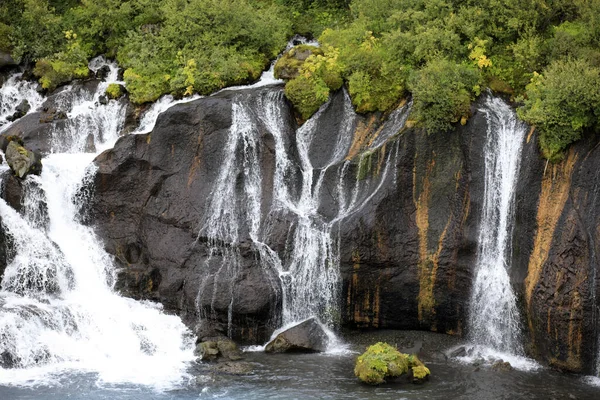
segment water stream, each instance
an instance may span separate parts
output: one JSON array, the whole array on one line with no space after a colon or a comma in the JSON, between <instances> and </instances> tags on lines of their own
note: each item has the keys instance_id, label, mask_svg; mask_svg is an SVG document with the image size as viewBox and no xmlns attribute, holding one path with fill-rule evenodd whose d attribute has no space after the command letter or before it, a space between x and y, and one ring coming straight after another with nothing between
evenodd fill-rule
<instances>
[{"instance_id":1,"label":"water stream","mask_svg":"<svg viewBox=\"0 0 600 400\"><path fill-rule=\"evenodd\" d=\"M472 341L478 348L471 352L476 356L486 359L507 359L515 366L523 368L532 368L536 364L523 358L524 354L521 335L520 319L515 295L512 289L509 275L512 243L511 244L515 190L521 156L521 152L526 126L518 120L514 110L502 100L488 95L484 107L479 110L485 114L488 124L484 151L485 167L485 181L482 216L480 228L476 271L469 311L469 333Z\"/></svg>"},{"instance_id":2,"label":"water stream","mask_svg":"<svg viewBox=\"0 0 600 400\"><path fill-rule=\"evenodd\" d=\"M113 291L114 267L111 256L106 253L92 230L78 222L79 202L83 201L80 189L85 180L94 172L91 162L99 152L112 146L117 139L125 118L125 104L112 100L103 106L98 101L109 83L116 81L117 67L101 59L92 61L91 68L109 64L111 72L93 93L68 87L59 94L57 102L62 109L68 110L69 120L64 128L53 132L52 153L42 159L43 167L41 176L29 176L24 185L26 191L23 212L19 213L0 199L0 214L3 226L14 245L14 252L10 255L0 293L0 385L24 385L57 384L67 373L88 373L94 375L98 385L106 386L135 383L162 388L171 388L183 383L188 377L186 370L189 361L193 359L193 339L178 317L163 314L160 305L135 301L121 297ZM3 88L10 93L11 80ZM17 92L28 95L17 88Z\"/></svg>"}]
</instances>

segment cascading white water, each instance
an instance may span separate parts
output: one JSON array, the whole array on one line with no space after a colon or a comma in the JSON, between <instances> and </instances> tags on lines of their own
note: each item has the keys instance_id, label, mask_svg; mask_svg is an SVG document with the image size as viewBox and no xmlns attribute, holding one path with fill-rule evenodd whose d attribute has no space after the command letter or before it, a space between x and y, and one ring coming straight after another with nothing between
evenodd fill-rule
<instances>
[{"instance_id":1,"label":"cascading white water","mask_svg":"<svg viewBox=\"0 0 600 400\"><path fill-rule=\"evenodd\" d=\"M0 132L7 128L9 125L7 118L14 114L18 105L25 99L30 105L30 112L32 112L39 108L44 100L42 96L37 91L38 84L24 80L21 80L22 74L20 73L16 73L9 77L5 83L0 88Z\"/></svg>"},{"instance_id":2,"label":"cascading white water","mask_svg":"<svg viewBox=\"0 0 600 400\"><path fill-rule=\"evenodd\" d=\"M234 100L232 122L219 176L207 208L210 212L199 235L208 237L216 253L223 257L222 267L216 275L208 277L216 282L220 274L227 274L230 285L234 284L240 259L236 249L242 229L247 229L254 248L260 255L261 263L267 272L274 271L279 278L282 291L282 326L288 326L316 315L326 326L333 327L339 314L338 306L340 285L339 266L339 242L334 228L345 218L363 207L377 192L387 178L389 169L393 167L392 157L397 156L397 152L389 151L381 172L375 179L356 179L349 189L345 184L351 161L344 161L352 142L356 118L349 97L346 92L341 127L331 135L338 135L333 149L323 168L314 168L310 155L310 146L317 132L319 119L330 104L325 105L296 132L296 146L295 150L286 132L284 112L286 108L282 92L265 90L250 101ZM262 123L272 135L275 145L275 168L273 180L273 200L265 223L261 221L262 200L261 195L263 177L259 160L260 145L257 124ZM269 219L286 214L293 222L290 228L292 235L285 254L278 254L267 245L269 237ZM334 168L339 184L334 189L333 196L338 203L338 214L328 219L319 213L321 193L327 171ZM398 122L405 123L407 107L396 112L381 134L386 138L373 144L372 152L399 130ZM292 154L298 154L300 166L294 163ZM202 297L205 284L199 289L198 300ZM301 180L301 187L296 187L297 175ZM229 314L235 305L232 297ZM377 180L377 186L371 186Z\"/></svg>"},{"instance_id":3,"label":"cascading white water","mask_svg":"<svg viewBox=\"0 0 600 400\"><path fill-rule=\"evenodd\" d=\"M511 254L511 238L515 189L520 163L522 144L526 128L517 118L510 106L498 98L488 96L484 107L479 110L486 116L488 126L484 151L485 165L485 182L476 271L469 311L469 329L472 342L483 348L482 353L497 357L511 355L522 356L523 352L519 314L514 293L511 286L509 274Z\"/></svg>"},{"instance_id":4,"label":"cascading white water","mask_svg":"<svg viewBox=\"0 0 600 400\"><path fill-rule=\"evenodd\" d=\"M14 244L14 254L10 255L0 293L0 385L35 385L56 383L64 371L96 373L99 384L134 383L169 389L185 380L188 363L193 359L193 337L178 317L163 314L160 305L123 298L113 292L114 268L112 261L91 229L77 222L82 200L80 189L95 171L91 163L98 151L112 146L118 137L125 116L124 105L113 99L103 106L98 101L109 83L117 78L116 65L94 59L92 67L110 66L109 79L99 84L94 94L76 93L69 90L62 91L61 107L67 107L69 119L64 130L54 132L53 153L43 159L43 169L40 177L27 177L24 215L20 214L0 199L0 214L4 228ZM43 201L47 206L47 213L41 212Z\"/></svg>"}]
</instances>

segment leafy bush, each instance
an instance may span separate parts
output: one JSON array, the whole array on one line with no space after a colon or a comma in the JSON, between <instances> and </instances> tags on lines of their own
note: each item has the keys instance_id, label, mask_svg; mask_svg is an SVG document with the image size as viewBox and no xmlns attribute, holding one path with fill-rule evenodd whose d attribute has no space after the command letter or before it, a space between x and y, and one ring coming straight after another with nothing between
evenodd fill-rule
<instances>
[{"instance_id":1,"label":"leafy bush","mask_svg":"<svg viewBox=\"0 0 600 400\"><path fill-rule=\"evenodd\" d=\"M479 94L479 83L480 77L478 71L472 67L450 61L446 59L438 59L430 62L422 69L414 73L409 80L409 88L413 95L413 115L418 124L426 128L428 132L446 131L450 129L453 123L457 122L463 117L467 117L470 113L470 105L475 96Z\"/></svg>"},{"instance_id":2,"label":"leafy bush","mask_svg":"<svg viewBox=\"0 0 600 400\"><path fill-rule=\"evenodd\" d=\"M124 95L125 93L124 89L120 84L114 83L110 83L112 84L109 84L105 92L106 96L110 99L117 99Z\"/></svg>"},{"instance_id":3,"label":"leafy bush","mask_svg":"<svg viewBox=\"0 0 600 400\"><path fill-rule=\"evenodd\" d=\"M318 110L320 106L328 100L330 91L329 89L323 80L314 78L309 78L301 74L300 76L288 82L285 88L285 95L294 105L300 113L303 119L307 119Z\"/></svg>"},{"instance_id":4,"label":"leafy bush","mask_svg":"<svg viewBox=\"0 0 600 400\"><path fill-rule=\"evenodd\" d=\"M277 6L264 3L252 3L247 0L233 2L228 0L193 0L189 1L167 0L160 7L164 19L159 28L143 27L129 32L127 38L118 50L118 61L130 71L124 75L132 100L136 102L152 101L162 94L171 93L180 96L191 91L208 94L225 86L247 82L258 78L270 59L276 56L285 45L291 24L280 16Z\"/></svg>"},{"instance_id":5,"label":"leafy bush","mask_svg":"<svg viewBox=\"0 0 600 400\"><path fill-rule=\"evenodd\" d=\"M321 48L316 48L312 46L302 45L293 48L278 61L275 67L275 76L288 80L285 89L285 95L294 105L303 119L307 119L318 110L320 106L328 100L330 91L339 89L342 85L341 66L338 61L338 52L335 48L326 45Z\"/></svg>"},{"instance_id":6,"label":"leafy bush","mask_svg":"<svg viewBox=\"0 0 600 400\"><path fill-rule=\"evenodd\" d=\"M600 68L590 66L586 61L579 59L568 59L563 61L556 61L549 65L541 75L536 74L527 88L527 96L524 100L524 106L518 110L519 116L527 122L537 126L541 133L540 138L540 144L544 157L554 161L561 158L563 150L571 143L579 139L585 128L599 127L600 105Z\"/></svg>"},{"instance_id":7,"label":"leafy bush","mask_svg":"<svg viewBox=\"0 0 600 400\"><path fill-rule=\"evenodd\" d=\"M65 51L57 53L49 58L38 61L34 70L34 74L40 78L40 83L44 89L53 90L59 85L76 78L84 78L88 76L89 72L87 59L87 55L82 49L76 34L71 31L66 31L65 36L69 43Z\"/></svg>"}]
</instances>

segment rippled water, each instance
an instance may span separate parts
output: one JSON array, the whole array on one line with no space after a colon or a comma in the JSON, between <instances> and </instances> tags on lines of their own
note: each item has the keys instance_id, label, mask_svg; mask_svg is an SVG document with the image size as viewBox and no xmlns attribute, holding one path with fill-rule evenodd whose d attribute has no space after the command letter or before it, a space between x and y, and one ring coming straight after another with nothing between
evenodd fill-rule
<instances>
[{"instance_id":1,"label":"rippled water","mask_svg":"<svg viewBox=\"0 0 600 400\"><path fill-rule=\"evenodd\" d=\"M484 365L463 364L445 356L444 352L460 343L455 338L431 333L392 331L354 336L350 339L353 352L340 355L314 354L271 355L258 352L245 353L245 362L251 363L254 372L244 377L210 372L211 364L196 364L190 367L192 378L180 387L169 391L158 392L146 387L131 385L98 386L95 374L77 374L69 373L61 377L60 384L49 387L42 386L30 388L0 386L0 399L113 399L117 400L218 399L433 399L470 399L474 400L501 399L574 399L591 400L600 398L600 386L593 386L596 380L574 375L563 374L542 368L527 372L515 370L505 372L495 371ZM396 383L373 387L361 384L353 375L354 360L360 351L364 350L365 346L380 339L396 344L405 351L421 347L420 355L431 370L431 379L423 385L415 385L401 380Z\"/></svg>"}]
</instances>

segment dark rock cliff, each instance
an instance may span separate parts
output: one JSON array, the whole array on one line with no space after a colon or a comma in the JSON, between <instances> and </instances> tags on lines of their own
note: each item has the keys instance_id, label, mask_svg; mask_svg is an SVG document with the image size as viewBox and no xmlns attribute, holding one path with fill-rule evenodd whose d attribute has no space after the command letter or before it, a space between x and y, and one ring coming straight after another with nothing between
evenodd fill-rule
<instances>
[{"instance_id":1,"label":"dark rock cliff","mask_svg":"<svg viewBox=\"0 0 600 400\"><path fill-rule=\"evenodd\" d=\"M475 263L484 186L483 150L487 123L478 102L468 123L449 133L429 135L418 129L400 129L387 136L382 147L371 145L379 140L387 116L355 117L352 141L341 161L329 168L327 163L336 148L336 131L343 122L343 95L339 92L320 116L310 147L311 162L317 168L326 168L318 213L329 221L340 213L336 187L361 187L361 206L334 224L333 234L338 245L342 292L339 301L341 314L336 317L345 327L423 329L459 335L467 334L467 315ZM268 88L222 93L171 108L161 115L152 133L122 137L113 149L101 154L95 161L98 167L87 216L121 266L118 288L129 296L161 301L169 311L179 313L191 327L201 319L217 331L226 332L243 342L264 342L278 323L281 307L281 291L277 277L267 269L246 228L235 243L221 243L220 254L201 233L210 205L209 199L216 183L232 119L232 102L237 99L256 105L261 93L281 90ZM526 136L516 195L511 277L520 302L528 351L540 360L569 371L590 371L596 354L597 307L598 202L599 162L597 139L591 136L574 145L561 163L547 166L538 153L535 132ZM284 213L271 213L276 156L273 136L261 119L255 116L261 139L259 154L262 176L261 219L270 230L264 241L283 258L289 249L291 219ZM227 248L234 248L243 260L234 277L220 273ZM295 127L289 106L283 115L286 141L293 148ZM298 155L289 150L296 172L287 178L295 181L300 175ZM242 191L243 174L237 174L236 183Z\"/></svg>"},{"instance_id":2,"label":"dark rock cliff","mask_svg":"<svg viewBox=\"0 0 600 400\"><path fill-rule=\"evenodd\" d=\"M515 250L513 256L514 282L521 295L526 328L532 355L560 369L579 372L593 372L593 363L598 353L597 343L598 305L598 263L597 256L600 244L599 230L600 224L600 200L598 196L600 180L600 148L598 138L591 134L572 146L562 161L556 164L548 164L539 156L535 132L531 131L525 145L523 162L527 167L522 169L517 190L517 215L514 234Z\"/></svg>"}]
</instances>

